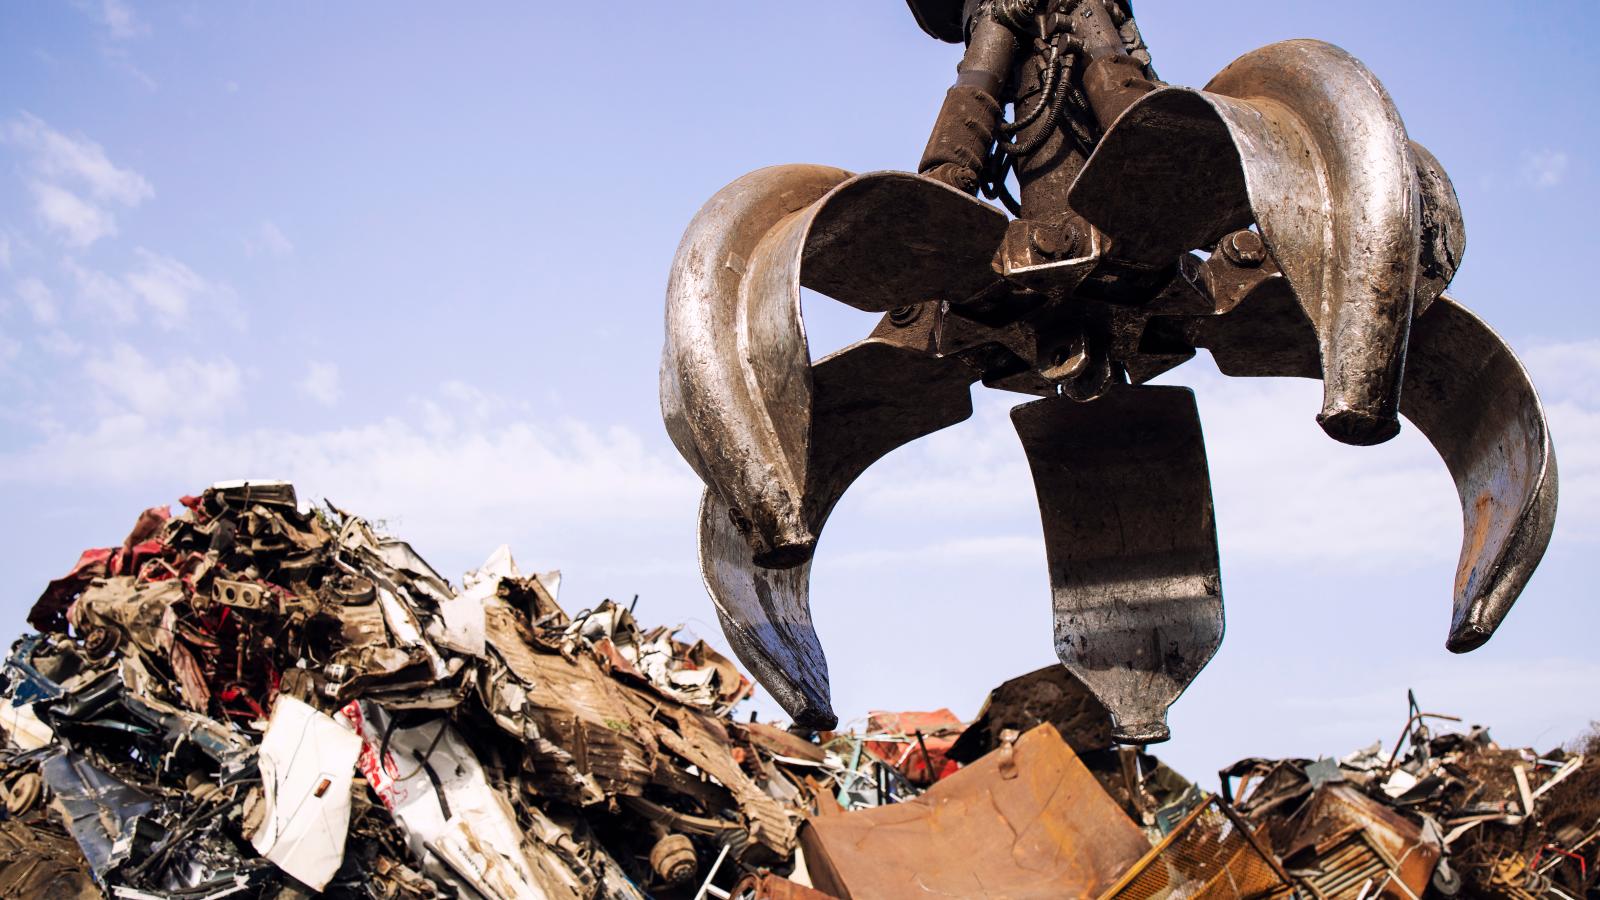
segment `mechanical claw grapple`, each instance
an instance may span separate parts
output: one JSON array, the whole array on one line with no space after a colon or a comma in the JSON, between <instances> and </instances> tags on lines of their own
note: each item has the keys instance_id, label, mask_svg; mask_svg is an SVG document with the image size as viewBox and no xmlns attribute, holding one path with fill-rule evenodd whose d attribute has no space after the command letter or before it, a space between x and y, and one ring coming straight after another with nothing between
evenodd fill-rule
<instances>
[{"instance_id":1,"label":"mechanical claw grapple","mask_svg":"<svg viewBox=\"0 0 1600 900\"><path fill-rule=\"evenodd\" d=\"M1205 348L1226 375L1320 377L1325 386L1318 422L1334 440L1371 445L1395 436L1403 413L1442 455L1460 492L1465 528L1447 648L1464 653L1490 639L1547 547L1557 503L1556 465L1544 413L1527 374L1505 342L1445 292L1465 249L1461 212L1449 178L1428 150L1410 140L1390 97L1370 70L1336 46L1304 39L1270 45L1237 59L1200 91L1159 82L1127 3L1101 0L910 0L924 30L967 48L916 175L786 164L753 172L724 187L693 219L677 252L668 289L661 406L672 440L707 485L699 517L702 572L732 647L799 724L833 726L826 662L809 616L808 575L817 536L842 493L869 465L896 447L969 417L972 383L1037 396L1011 413L1033 473L1046 537L1059 657L1110 709L1119 741L1140 744L1167 739L1166 711L1220 646L1224 622L1211 491L1197 406L1189 389L1145 384ZM801 315L802 287L883 318L868 338L812 363Z\"/></svg>"}]
</instances>

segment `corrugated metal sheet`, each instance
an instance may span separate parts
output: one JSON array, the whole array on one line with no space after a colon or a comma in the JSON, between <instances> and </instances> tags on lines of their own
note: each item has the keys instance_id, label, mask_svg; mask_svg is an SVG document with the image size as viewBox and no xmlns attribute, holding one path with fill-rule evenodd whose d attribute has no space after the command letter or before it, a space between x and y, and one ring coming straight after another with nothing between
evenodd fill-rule
<instances>
[{"instance_id":1,"label":"corrugated metal sheet","mask_svg":"<svg viewBox=\"0 0 1600 900\"><path fill-rule=\"evenodd\" d=\"M1363 895L1373 897L1379 896L1379 885L1387 883L1390 870L1364 833L1358 830L1317 859L1314 873L1303 877L1318 896L1331 900L1350 900Z\"/></svg>"}]
</instances>

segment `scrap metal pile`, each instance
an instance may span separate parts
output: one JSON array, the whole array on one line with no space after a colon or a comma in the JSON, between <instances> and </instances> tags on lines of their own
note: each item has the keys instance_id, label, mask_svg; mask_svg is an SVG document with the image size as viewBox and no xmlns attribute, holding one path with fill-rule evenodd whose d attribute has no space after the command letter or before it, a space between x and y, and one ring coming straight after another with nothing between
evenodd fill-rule
<instances>
[{"instance_id":1,"label":"scrap metal pile","mask_svg":"<svg viewBox=\"0 0 1600 900\"><path fill-rule=\"evenodd\" d=\"M1113 744L1111 717L1086 686L1063 668L1054 666L1011 680L993 691L978 717L940 755L909 754L900 771L912 775L947 760L963 767L946 773L915 800L842 814L809 816L798 834L810 884L835 897L1096 897L1104 899L1289 897L1345 900L1443 898L1585 898L1600 894L1600 725L1576 746L1544 753L1499 747L1483 727L1434 732L1428 725L1457 718L1412 710L1399 738L1336 759L1245 759L1219 773L1220 794L1207 793L1141 749ZM901 714L879 722L914 721L925 714Z\"/></svg>"},{"instance_id":2,"label":"scrap metal pile","mask_svg":"<svg viewBox=\"0 0 1600 900\"><path fill-rule=\"evenodd\" d=\"M1247 759L1220 773L1225 799L1238 794L1237 809L1309 896L1344 896L1354 889L1368 896L1433 897L1582 898L1600 895L1600 732L1593 732L1579 748L1544 753L1498 747L1484 728L1434 734L1426 721L1459 719L1418 711L1414 698L1406 728L1392 748L1377 744L1335 761Z\"/></svg>"},{"instance_id":3,"label":"scrap metal pile","mask_svg":"<svg viewBox=\"0 0 1600 900\"><path fill-rule=\"evenodd\" d=\"M504 547L455 589L406 544L331 506L306 512L285 483L234 483L183 499L183 513L149 509L120 547L87 551L68 575L50 584L28 617L38 631L19 640L6 663L1 717L8 740L0 765L7 819L0 827L0 893L138 897L300 896L313 890L354 897L640 897L691 881L709 861L696 846L727 847L735 864L785 863L795 847L796 806L817 787L773 764L776 757L822 753L777 729L731 722L728 710L751 691L749 681L706 644L679 642L670 628L640 629L629 610L608 602L570 617L555 601L556 577L521 575Z\"/></svg>"},{"instance_id":4,"label":"scrap metal pile","mask_svg":"<svg viewBox=\"0 0 1600 900\"><path fill-rule=\"evenodd\" d=\"M1069 670L1055 665L1001 684L970 723L948 710L871 714L862 733L795 730L732 718L752 684L723 656L666 628L641 629L629 609L608 601L570 616L556 603L559 574L521 575L505 547L453 587L404 542L335 507L301 508L290 484L233 482L184 498L182 514L148 509L120 547L90 550L40 597L6 663L0 688L0 897L269 898L629 898L1124 897L1581 897L1595 890L1600 831L1600 737L1583 755L1500 750L1483 731L1433 735L1419 710L1390 753L1377 746L1339 761L1245 760L1223 773L1224 795L1213 797L1137 747L1117 746L1111 713Z\"/></svg>"}]
</instances>

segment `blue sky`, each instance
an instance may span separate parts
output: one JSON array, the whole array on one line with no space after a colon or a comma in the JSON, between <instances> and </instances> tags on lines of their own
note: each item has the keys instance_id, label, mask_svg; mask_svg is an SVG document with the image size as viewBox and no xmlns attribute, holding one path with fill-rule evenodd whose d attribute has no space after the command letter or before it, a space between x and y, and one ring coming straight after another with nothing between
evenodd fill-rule
<instances>
[{"instance_id":1,"label":"blue sky","mask_svg":"<svg viewBox=\"0 0 1600 900\"><path fill-rule=\"evenodd\" d=\"M509 542L525 567L562 567L567 607L638 594L644 621L680 622L721 643L694 567L695 481L660 426L655 389L666 272L683 225L720 185L763 164L816 161L860 171L914 166L960 51L922 36L898 0L767 3L482 4L235 3L87 1L0 4L0 499L0 630L19 630L31 600L87 546L118 542L141 509L230 477L279 477L389 524L452 576ZM1593 160L1600 8L1586 2L1542 2L1511 25L1491 2L1139 2L1140 23L1165 80L1199 86L1240 53L1285 37L1323 37L1361 57L1391 89L1411 132L1450 169L1466 212L1469 251L1452 292L1492 322L1525 357L1550 409L1564 487L1556 536L1545 563L1493 643L1463 658L1443 651L1461 519L1446 470L1414 430L1377 449L1334 445L1313 423L1321 392L1313 382L1225 379L1202 357L1165 379L1197 389L1212 459L1229 623L1223 650L1176 707L1166 759L1198 778L1243 755L1338 754L1395 734L1410 685L1425 706L1493 725L1502 741L1551 745L1600 717L1592 563L1600 543L1600 309L1590 298L1590 218L1600 203ZM1020 397L978 390L975 420L886 458L844 498L818 551L813 600L841 714L947 705L968 717L992 684L1053 660L1047 578L1027 468L1004 414ZM866 333L870 319L822 300L807 311L818 355Z\"/></svg>"}]
</instances>

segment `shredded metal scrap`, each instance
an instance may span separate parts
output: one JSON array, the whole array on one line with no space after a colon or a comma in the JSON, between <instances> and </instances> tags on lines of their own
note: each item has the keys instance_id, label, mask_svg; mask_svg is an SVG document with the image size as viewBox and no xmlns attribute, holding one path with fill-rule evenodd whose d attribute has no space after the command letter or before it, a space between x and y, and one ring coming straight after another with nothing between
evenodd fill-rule
<instances>
[{"instance_id":1,"label":"shredded metal scrap","mask_svg":"<svg viewBox=\"0 0 1600 900\"><path fill-rule=\"evenodd\" d=\"M1165 898L1587 897L1596 894L1600 819L1600 734L1581 750L1540 754L1498 748L1484 730L1434 735L1437 717L1413 705L1401 739L1335 760L1244 760L1222 773L1222 795L1208 794L1138 748L1113 743L1111 712L1067 669L1054 665L999 685L970 724L949 711L872 713L861 732L818 732L734 719L752 684L711 647L637 624L632 610L608 601L569 616L556 601L557 573L523 576L504 547L454 587L407 544L332 506L303 510L289 484L234 482L183 499L184 513L148 509L120 547L92 550L44 592L0 672L0 897L265 898L722 898L798 900L927 896Z\"/></svg>"},{"instance_id":2,"label":"shredded metal scrap","mask_svg":"<svg viewBox=\"0 0 1600 900\"><path fill-rule=\"evenodd\" d=\"M530 898L670 896L726 848L728 884L751 865L790 867L817 757L781 763L770 731L733 722L729 712L752 687L730 662L702 642L685 643L669 628L642 629L628 610L608 602L570 618L556 602L557 574L524 576L503 547L456 589L407 544L336 508L303 509L287 483L233 482L184 498L182 514L148 509L120 547L86 551L68 575L50 584L28 618L41 631L18 640L6 662L0 716L10 747L0 766L10 817L0 838L0 891L30 896L45 882L65 892L135 897L285 896Z\"/></svg>"}]
</instances>

